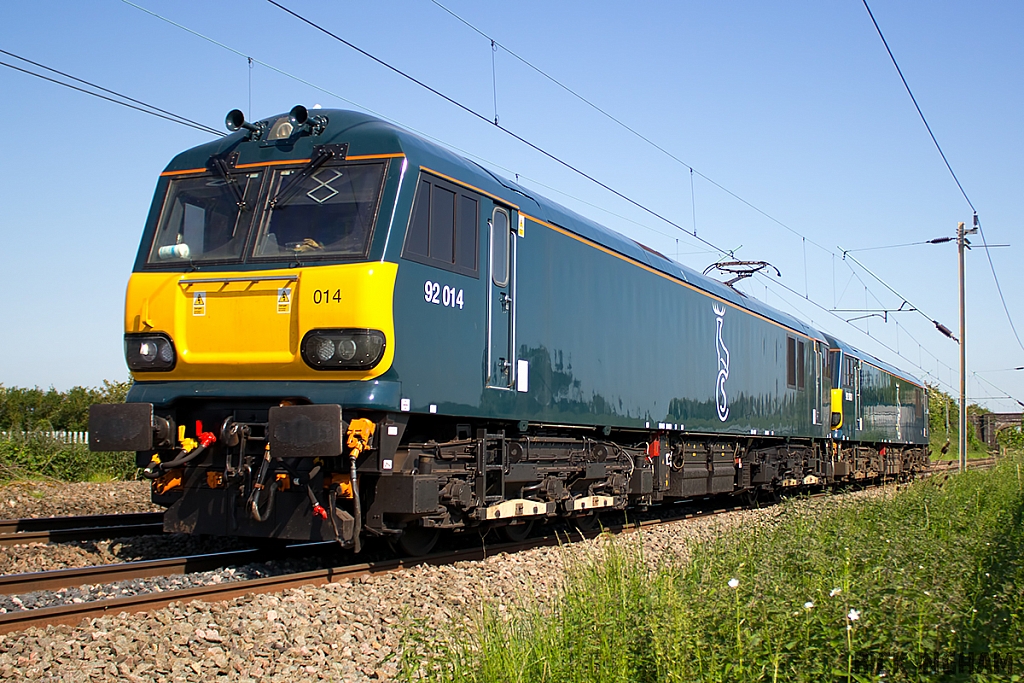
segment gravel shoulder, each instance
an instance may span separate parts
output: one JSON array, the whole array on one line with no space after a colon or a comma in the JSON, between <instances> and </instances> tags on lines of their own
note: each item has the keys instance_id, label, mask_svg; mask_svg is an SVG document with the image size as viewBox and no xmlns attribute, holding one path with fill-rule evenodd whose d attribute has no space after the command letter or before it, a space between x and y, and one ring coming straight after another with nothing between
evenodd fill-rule
<instances>
[{"instance_id":1,"label":"gravel shoulder","mask_svg":"<svg viewBox=\"0 0 1024 683\"><path fill-rule=\"evenodd\" d=\"M511 555L500 554L481 562L464 562L446 566L423 566L357 580L262 595L250 595L223 603L177 603L151 613L115 615L92 620L76 627L56 626L0 636L0 678L71 682L105 680L152 681L205 681L227 676L236 681L392 680L397 673L396 658L404 625L414 623L440 629L452 619L474 614L483 600L494 602L499 610L513 609L525 599L545 599L555 594L568 563L599 553L604 537L570 546L535 549ZM645 556L652 562L679 556L689 543L708 541L738 525L771 524L782 511L778 506L668 524L626 536L633 542L643 542ZM801 512L816 514L834 499L825 498L798 502ZM876 490L850 494L854 496L885 495Z\"/></svg>"},{"instance_id":2,"label":"gravel shoulder","mask_svg":"<svg viewBox=\"0 0 1024 683\"><path fill-rule=\"evenodd\" d=\"M150 502L150 486L148 481L88 482L73 483L42 480L13 482L0 487L0 518L8 519L40 517L112 514L159 511L163 508Z\"/></svg>"}]
</instances>

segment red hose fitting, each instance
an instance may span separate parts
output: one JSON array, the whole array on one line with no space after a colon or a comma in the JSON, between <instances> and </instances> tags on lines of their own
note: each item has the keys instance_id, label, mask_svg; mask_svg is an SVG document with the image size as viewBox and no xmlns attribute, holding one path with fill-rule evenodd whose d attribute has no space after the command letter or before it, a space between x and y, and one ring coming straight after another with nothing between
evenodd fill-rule
<instances>
[{"instance_id":1,"label":"red hose fitting","mask_svg":"<svg viewBox=\"0 0 1024 683\"><path fill-rule=\"evenodd\" d=\"M314 507L312 512L314 517L318 517L325 520L327 519L327 513L324 507L318 503Z\"/></svg>"},{"instance_id":2,"label":"red hose fitting","mask_svg":"<svg viewBox=\"0 0 1024 683\"><path fill-rule=\"evenodd\" d=\"M200 445L204 448L217 441L217 439L214 433L210 432L204 432L202 426L202 422L197 420L196 423L196 429L197 439Z\"/></svg>"}]
</instances>

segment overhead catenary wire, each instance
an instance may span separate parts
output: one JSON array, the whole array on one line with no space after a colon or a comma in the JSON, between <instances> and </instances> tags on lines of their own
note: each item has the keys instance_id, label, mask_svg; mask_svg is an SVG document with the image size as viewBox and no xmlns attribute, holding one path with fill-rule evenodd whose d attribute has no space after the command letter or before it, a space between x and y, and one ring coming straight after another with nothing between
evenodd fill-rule
<instances>
[{"instance_id":1,"label":"overhead catenary wire","mask_svg":"<svg viewBox=\"0 0 1024 683\"><path fill-rule=\"evenodd\" d=\"M218 136L224 136L224 133L203 124L147 103L57 70L7 51L0 49L0 53L8 55L24 62L116 96L110 97L9 63L0 60L0 65L43 80L147 114Z\"/></svg>"},{"instance_id":2,"label":"overhead catenary wire","mask_svg":"<svg viewBox=\"0 0 1024 683\"><path fill-rule=\"evenodd\" d=\"M621 192L590 174L562 159L556 155L499 123L492 122L484 115L472 108L440 91L421 80L396 67L274 0L266 1L306 24L358 52L391 71L416 84L474 117L491 125L562 166L599 186L637 208L693 237L724 255L733 256L733 251L721 248L709 241L691 233L678 223Z\"/></svg>"},{"instance_id":3,"label":"overhead catenary wire","mask_svg":"<svg viewBox=\"0 0 1024 683\"><path fill-rule=\"evenodd\" d=\"M693 192L693 177L695 173L723 191L800 238L804 252L805 299L810 297L807 282L806 246L808 242L834 257L836 253L777 219L697 170L682 159L547 72L508 47L495 38L437 0L431 0L432 3L490 42L492 46L497 46L531 69L632 134L663 153L688 169L691 182L692 236L697 236L695 216L695 200ZM858 262L870 275L901 300L906 301L894 288ZM942 240L929 240L918 244L937 243ZM935 319L929 318L929 322L938 325ZM843 251L844 260L849 251ZM941 326L940 331L946 327Z\"/></svg>"},{"instance_id":4,"label":"overhead catenary wire","mask_svg":"<svg viewBox=\"0 0 1024 683\"><path fill-rule=\"evenodd\" d=\"M657 213L646 208L604 184L579 171L570 165L538 147L532 143L521 138L513 132L506 129L499 125L497 127L513 137L519 139L528 146L555 160L593 182L635 205L640 206L648 213L658 218L663 220L682 232L687 235L693 235L690 231L684 229L673 221L665 219ZM394 122L391 118L348 99L335 92L306 80L272 65L253 58L253 61L274 71L350 104L387 120ZM233 53L244 57L248 60L249 56L241 51L231 47L149 10L127 0L121 0L127 4L198 37L221 47ZM270 0L271 4L276 6L323 32L348 46L348 42L305 19L277 3ZM494 124L487 117L471 110L424 84L420 84L433 92L438 92L438 96L459 106L459 108L464 109L476 117L492 125ZM357 47L352 46L352 48L376 61L407 78L411 78L394 67L388 65ZM724 254L731 254L734 250L727 250L717 246L707 240L698 237L697 240L710 247L716 252ZM589 205L613 215L617 216L646 229L653 229L647 226L604 209L588 202L583 202ZM501 166L460 149L457 146L447 145L470 156L497 167L502 168ZM819 244L808 238L807 241L825 251L835 256L835 252L824 248ZM414 131L430 139L435 140L443 144L447 144L432 136L413 129ZM538 182L534 181L538 185L554 190L568 197L573 196L565 193ZM749 203L731 192L722 187L730 196L734 196L745 204L749 205ZM806 299L816 306L825 310L829 310L812 300ZM788 230L802 237L802 235L788 226L783 225ZM862 334L865 334L864 330L852 325L850 326ZM895 353L892 348L879 342L884 347ZM921 368L927 375L932 376L930 372ZM896 355L906 359L902 354L896 353ZM720 187L717 183L708 179L713 184ZM833 316L838 319L847 322L838 316ZM654 230L654 232L665 235L659 231ZM773 221L782 223L773 218ZM911 363L917 367L921 367L916 364ZM934 356L930 351L929 355ZM520 174L516 174L517 179ZM701 173L694 171L699 175Z\"/></svg>"},{"instance_id":5,"label":"overhead catenary wire","mask_svg":"<svg viewBox=\"0 0 1024 683\"><path fill-rule=\"evenodd\" d=\"M1008 322L1019 347L1024 351L1024 345L1017 331L1004 296L984 232L979 219L977 210L950 164L908 83L866 0L861 0L878 35L884 46L916 110L943 162L956 184L960 192L973 213L973 221L979 232L990 268L1002 306Z\"/></svg>"},{"instance_id":6,"label":"overhead catenary wire","mask_svg":"<svg viewBox=\"0 0 1024 683\"><path fill-rule=\"evenodd\" d=\"M829 252L830 250L760 208L700 171L666 148L653 140L594 102L511 49L437 0L429 0L435 5L540 75L641 140L662 153L687 169L691 176L691 200L692 198L692 176L695 174L751 209L795 235L824 251ZM691 235L697 236L695 221Z\"/></svg>"},{"instance_id":7,"label":"overhead catenary wire","mask_svg":"<svg viewBox=\"0 0 1024 683\"><path fill-rule=\"evenodd\" d=\"M490 123L486 116L449 96L337 35L313 21L284 6L276 0L266 0L271 4L306 24L369 58L375 62L425 89L478 119ZM494 124L497 128L531 148L655 217L675 227L685 233L690 234L682 226L604 183L502 125ZM795 233L799 234L732 192L721 188L729 194ZM715 249L724 255L733 255L735 250L724 249L703 238L693 235L698 240ZM880 343L884 347L913 364L910 360L887 345ZM806 298L815 305L821 307L818 303Z\"/></svg>"},{"instance_id":8,"label":"overhead catenary wire","mask_svg":"<svg viewBox=\"0 0 1024 683\"><path fill-rule=\"evenodd\" d=\"M779 280L769 278L762 273L756 273L763 278L768 284L779 287L794 295L801 300L807 301L824 312L863 334L866 332L849 321L843 318L830 309L811 299L806 298L800 293ZM952 392L954 390L950 383L944 381L936 375L887 344L874 337L870 337L873 341L897 356L903 359L939 384L947 388ZM786 300L780 297L781 302Z\"/></svg>"},{"instance_id":9,"label":"overhead catenary wire","mask_svg":"<svg viewBox=\"0 0 1024 683\"><path fill-rule=\"evenodd\" d=\"M449 142L397 120L367 106L347 98L323 86L309 81L267 62L261 60L233 47L128 0L122 2L155 18L236 55L244 58L250 63L254 63L339 100L394 124L403 126L416 134L445 146L467 157L491 166L517 178L517 182L521 178L531 184L559 194L649 231L665 237L672 236L650 226L565 192L531 177L519 174L508 168ZM703 251L687 253L708 253ZM712 253L720 251L715 248Z\"/></svg>"},{"instance_id":10,"label":"overhead catenary wire","mask_svg":"<svg viewBox=\"0 0 1024 683\"><path fill-rule=\"evenodd\" d=\"M257 59L243 52L192 29L170 19L138 5L128 0L121 0L126 4L144 12L189 33L229 51L263 66L292 79L321 91L327 94L338 98L350 104L388 120L394 122L391 118L381 113L352 101L328 89L308 81L300 77L283 70L266 62ZM656 233L667 237L667 235L650 227L616 213L608 210L586 201L582 200L535 180L532 180L533 183L550 190L555 191L565 196L575 199L575 200L619 218L627 221L645 229L650 230ZM788 226L784 226L795 234L800 235L802 239L823 250L835 257L835 252L827 249L811 239L805 237ZM727 250L717 246L708 241L698 237L699 241L710 247L715 251L721 254L727 254L731 255L735 250ZM510 170L505 168L492 162L472 154L455 146L449 145L455 149L471 157L492 165L506 171ZM432 136L421 131L412 130L428 138L442 143L443 144L449 144L443 142ZM674 222L668 221L670 225L680 230L685 234L692 234ZM354 49L366 55L383 64L383 62L353 45ZM695 214L694 208L693 219L693 231L692 235L696 235ZM714 183L710 178L707 178L687 165L690 170L704 177L718 186L718 183ZM478 113L472 112L475 116L486 121L486 117ZM333 37L348 45L347 41L342 40L336 36L329 34ZM494 44L501 46L504 50L509 51L497 41ZM295 13L282 7L286 11L296 16ZM309 21L299 17L306 23L313 25ZM391 70L399 71L393 67L387 65ZM272 2L276 6L281 7L278 3ZM613 190L610 191L620 196L622 196ZM324 29L317 27L318 29L327 33ZM728 192L732 196L736 196L734 193ZM445 99L451 101L450 98L445 97ZM523 59L517 55L515 55L519 59ZM660 217L656 212L654 215ZM694 192L691 187L691 194ZM692 172L691 174L691 184L692 182ZM749 204L749 203L744 200L744 203ZM480 31L474 27L474 30ZM509 54L513 54L510 50ZM518 178L520 174L516 174ZM680 162L685 165L685 162ZM589 177L584 174L584 177ZM852 280L853 275L850 276ZM483 35L487 35L480 32ZM567 90L572 90L567 88ZM873 275L873 277L878 277ZM859 328L854 328L859 330Z\"/></svg>"}]
</instances>

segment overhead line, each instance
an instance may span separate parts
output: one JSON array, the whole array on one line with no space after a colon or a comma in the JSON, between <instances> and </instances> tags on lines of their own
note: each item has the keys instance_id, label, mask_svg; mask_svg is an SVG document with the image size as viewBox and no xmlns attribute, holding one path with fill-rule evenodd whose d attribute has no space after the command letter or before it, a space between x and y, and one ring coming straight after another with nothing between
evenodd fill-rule
<instances>
[{"instance_id":1,"label":"overhead line","mask_svg":"<svg viewBox=\"0 0 1024 683\"><path fill-rule=\"evenodd\" d=\"M861 0L864 6L903 84L944 163L970 208L976 212L975 208L955 173L935 136L908 83L875 18L866 0Z\"/></svg>"},{"instance_id":2,"label":"overhead line","mask_svg":"<svg viewBox=\"0 0 1024 683\"><path fill-rule=\"evenodd\" d=\"M369 58L380 65L431 92L478 119L492 125L531 148L657 218L675 227L685 234L691 236L725 255L732 255L734 250L726 250L690 232L675 222L647 207L572 165L509 129L492 121L482 114L350 42L274 0L266 0L271 4L291 15L306 24ZM882 342L877 342L883 346L928 374L926 370ZM806 297L801 297L843 321L849 323L814 301ZM721 188L745 203L750 204L727 189ZM793 290L780 282L781 286L801 296Z\"/></svg>"},{"instance_id":3,"label":"overhead line","mask_svg":"<svg viewBox=\"0 0 1024 683\"><path fill-rule=\"evenodd\" d=\"M115 91L29 59L0 48L0 53L13 57L19 60L91 87L143 106L155 111L175 118L192 126L219 136L224 136L222 132L198 122Z\"/></svg>"},{"instance_id":4,"label":"overhead line","mask_svg":"<svg viewBox=\"0 0 1024 683\"><path fill-rule=\"evenodd\" d=\"M156 107L143 103L144 106L138 106L82 88L6 62L0 61L0 65L49 82L59 85L144 113L205 132L221 136L225 135L209 127L189 120L174 114L168 115L160 112ZM129 98L117 93L118 97ZM16 55L12 55L19 59L23 59ZM12 54L1 50L6 54Z\"/></svg>"},{"instance_id":5,"label":"overhead line","mask_svg":"<svg viewBox=\"0 0 1024 683\"><path fill-rule=\"evenodd\" d=\"M1024 350L1024 344L1021 340L1009 311L999 280L997 276L991 254L991 250L988 245L980 222L975 211L974 218L979 230L979 234L982 239L984 249L1003 309L1015 338L1019 346Z\"/></svg>"},{"instance_id":6,"label":"overhead line","mask_svg":"<svg viewBox=\"0 0 1024 683\"><path fill-rule=\"evenodd\" d=\"M437 0L431 0L432 3L487 40L496 45L528 67L648 144L660 151L689 170L691 175L695 173L730 196L802 239L806 245L807 241L825 252L835 256L840 255L809 238L699 171L664 147L638 131L561 81L506 46L495 38ZM862 268L891 292L909 305L909 301L888 284L857 261ZM696 230L688 231L673 223L678 228L696 237ZM849 251L842 250L844 261ZM936 322L929 318L929 322Z\"/></svg>"},{"instance_id":7,"label":"overhead line","mask_svg":"<svg viewBox=\"0 0 1024 683\"><path fill-rule=\"evenodd\" d=\"M844 261L848 258L855 263L862 269L880 283L893 294L910 306L929 322L934 322L935 319L929 316L916 306L911 303L877 275L865 266L853 256L849 256L848 252L837 246L844 254Z\"/></svg>"},{"instance_id":8,"label":"overhead line","mask_svg":"<svg viewBox=\"0 0 1024 683\"><path fill-rule=\"evenodd\" d=\"M689 235L725 255L733 256L733 250L724 249L690 232L674 221L628 196L518 134L506 127L493 121L475 110L359 47L274 0L266 0L271 4L277 7L308 25L353 49L388 69L425 89L474 117L501 130L510 136L566 168L576 173L638 208Z\"/></svg>"},{"instance_id":9,"label":"overhead line","mask_svg":"<svg viewBox=\"0 0 1024 683\"><path fill-rule=\"evenodd\" d=\"M825 252L831 252L827 248L811 239L737 194L695 168L667 149L640 132L609 112L512 50L455 12L436 0L430 1L459 21L533 70L601 114L681 165L746 206L795 235L800 237ZM692 231L683 230L696 237L696 229Z\"/></svg>"},{"instance_id":10,"label":"overhead line","mask_svg":"<svg viewBox=\"0 0 1024 683\"><path fill-rule=\"evenodd\" d=\"M1003 309L1015 338L1020 348L1024 351L1024 346L1018 333L1007 305L994 265L984 232L978 219L977 210L970 199L943 151L911 89L866 0L861 0L885 48L933 143L966 202L973 212L974 224L978 227L992 275L1002 304Z\"/></svg>"},{"instance_id":11,"label":"overhead line","mask_svg":"<svg viewBox=\"0 0 1024 683\"><path fill-rule=\"evenodd\" d=\"M773 280L762 273L755 273L769 282L783 288L803 301L807 301L818 308L862 334L868 337L897 356L903 359L908 363L927 375L934 378L936 382L947 387L952 391L954 390L951 385L943 381L924 367L910 359L892 347L876 338L869 335L863 330L843 318L830 309L798 292L779 280Z\"/></svg>"},{"instance_id":12,"label":"overhead line","mask_svg":"<svg viewBox=\"0 0 1024 683\"><path fill-rule=\"evenodd\" d=\"M213 39L185 26L158 14L127 0L122 0L122 2L131 6L159 19L177 27L189 33L223 48L235 54L243 57L247 59L252 59L253 62L259 64L285 76L293 79L297 81L331 96L336 97L341 100L379 116L387 120L394 122L394 120L381 113L375 111L369 108L352 101L342 96L323 87L305 80L295 75L285 71L268 63L252 58L248 55L238 50ZM520 140L532 148L536 149L547 156L554 158L560 163L568 167L601 186L607 189L618 196L622 197L634 204L640 206L636 202L625 197L618 192L595 180L588 175L581 172L562 161L554 157L545 151L538 148L528 141L524 140L519 136L501 126L496 126L498 127L508 134ZM348 42L309 21L277 3L270 0L274 4L283 10L295 16L300 19L305 23L309 24L321 31L348 45ZM695 236L690 231L683 228L674 222L669 220L650 210L645 207L641 207L646 211L680 230L688 236ZM862 334L867 334L863 331L842 318L836 315L820 304L809 299L808 300L813 304L837 318L848 324ZM351 46L356 50L366 55L390 69L408 78L411 78L399 70L381 61L357 47ZM730 254L732 251L723 249L704 239L697 237L698 240L718 252L724 254ZM463 105L456 103L456 105L490 124L494 125L492 121L474 111L469 109ZM907 359L913 365L929 376L933 376L932 373L915 363ZM835 255L835 252L832 251L823 247L812 240L807 240L816 246L829 253ZM428 138L442 143L440 144L447 144L428 134L417 131L416 132ZM799 235L799 233L766 214L765 215L767 216L789 230ZM743 199L735 195L726 189L725 188L721 188L729 194L746 203ZM710 179L697 172L697 173L717 186L722 187ZM929 351L928 354L938 361L937 357ZM879 342L884 347L890 350L894 350L888 346ZM906 359L903 355L893 351L896 355ZM442 94L440 96L447 100L451 101L450 99ZM476 156L468 152L463 152L470 156ZM425 85L423 86L433 91L433 89ZM480 159L488 163L493 163L484 159ZM796 294L802 298L805 298L797 292ZM634 223L636 222L630 219L625 219ZM783 285L781 285L787 289L791 289ZM618 215L613 213L610 215ZM941 381L936 378L936 381ZM902 296L900 298L905 300ZM590 205L599 208L591 204ZM659 232L659 234L665 234ZM619 216L621 218L625 217Z\"/></svg>"}]
</instances>

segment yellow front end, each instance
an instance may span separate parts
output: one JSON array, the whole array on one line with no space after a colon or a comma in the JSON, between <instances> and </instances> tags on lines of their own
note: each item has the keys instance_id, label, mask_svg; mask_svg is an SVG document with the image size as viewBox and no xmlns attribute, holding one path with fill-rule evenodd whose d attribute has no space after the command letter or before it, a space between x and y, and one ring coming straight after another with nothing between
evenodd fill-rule
<instances>
[{"instance_id":1,"label":"yellow front end","mask_svg":"<svg viewBox=\"0 0 1024 683\"><path fill-rule=\"evenodd\" d=\"M135 381L205 380L367 380L387 372L394 356L393 294L398 265L386 261L354 264L310 266L276 270L215 272L135 272L130 279L126 296L125 333L163 332L172 338L176 353L176 365L167 372L135 372ZM304 337L309 330L337 328L380 330L386 339L382 358L371 368L364 370L316 370L305 362L299 350Z\"/></svg>"}]
</instances>

